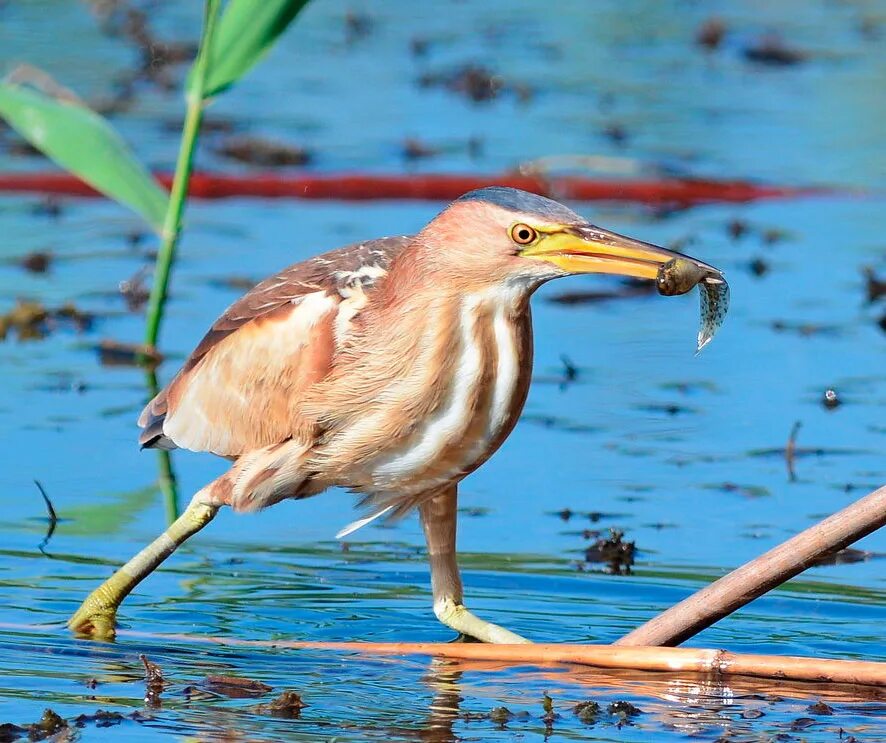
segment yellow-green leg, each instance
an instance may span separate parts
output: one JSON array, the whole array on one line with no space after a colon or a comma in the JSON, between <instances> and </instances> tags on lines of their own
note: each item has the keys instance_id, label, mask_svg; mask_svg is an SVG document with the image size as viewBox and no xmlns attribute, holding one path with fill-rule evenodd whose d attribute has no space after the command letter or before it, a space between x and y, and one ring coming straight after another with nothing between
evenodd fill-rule
<instances>
[{"instance_id":1,"label":"yellow-green leg","mask_svg":"<svg viewBox=\"0 0 886 743\"><path fill-rule=\"evenodd\" d=\"M218 511L218 506L198 502L196 497L181 515L156 539L131 559L89 595L68 622L68 627L75 632L108 639L114 638L117 609L126 596L185 541L211 521Z\"/></svg>"},{"instance_id":2,"label":"yellow-green leg","mask_svg":"<svg viewBox=\"0 0 886 743\"><path fill-rule=\"evenodd\" d=\"M481 619L472 613L464 606L462 585L456 560L457 487L453 486L424 502L418 508L428 547L435 615L445 625L460 633L487 643L504 644L526 643L530 641L500 626Z\"/></svg>"}]
</instances>

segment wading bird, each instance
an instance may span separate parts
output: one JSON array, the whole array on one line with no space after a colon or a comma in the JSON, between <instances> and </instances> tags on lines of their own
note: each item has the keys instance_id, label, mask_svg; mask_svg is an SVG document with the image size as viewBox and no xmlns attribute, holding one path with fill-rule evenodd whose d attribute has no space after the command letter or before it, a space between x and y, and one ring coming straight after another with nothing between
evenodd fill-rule
<instances>
[{"instance_id":1,"label":"wading bird","mask_svg":"<svg viewBox=\"0 0 886 743\"><path fill-rule=\"evenodd\" d=\"M213 453L232 460L231 469L196 493L187 509L169 528L90 595L68 623L74 631L112 636L118 607L127 594L183 542L210 522L223 505L238 511L257 511L284 500L308 498L336 485L360 494L367 515L340 532L340 537L378 517L398 518L418 508L427 543L435 614L441 622L460 633L486 642L525 643L521 636L475 616L465 608L456 557L457 485L496 451L514 427L526 399L533 360L529 297L545 281L573 274L603 273L655 279L661 267L679 256L704 276L721 276L717 269L673 252L598 228L558 202L513 189L491 187L468 193L451 204L416 235L384 238L345 247L294 265L258 284L218 319L168 386L147 405L139 420L143 447L182 448Z\"/></svg>"}]
</instances>

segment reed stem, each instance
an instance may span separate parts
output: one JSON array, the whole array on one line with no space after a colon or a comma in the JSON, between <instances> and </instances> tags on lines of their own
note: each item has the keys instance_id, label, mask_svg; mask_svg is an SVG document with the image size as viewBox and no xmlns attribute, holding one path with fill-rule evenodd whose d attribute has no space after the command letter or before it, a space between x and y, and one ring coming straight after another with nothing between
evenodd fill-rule
<instances>
[{"instance_id":1,"label":"reed stem","mask_svg":"<svg viewBox=\"0 0 886 743\"><path fill-rule=\"evenodd\" d=\"M204 93L211 55L210 51L219 8L219 0L205 0L203 30L199 49L194 66L193 85L189 88L185 120L179 152L161 237L161 245L156 259L154 280L149 299L145 337L145 344L150 348L156 347L165 307L169 281L179 239L199 132L205 105Z\"/></svg>"},{"instance_id":2,"label":"reed stem","mask_svg":"<svg viewBox=\"0 0 886 743\"><path fill-rule=\"evenodd\" d=\"M616 646L671 646L680 644L760 596L804 571L824 555L832 554L886 525L886 487L885 485L740 567L660 614L615 642Z\"/></svg>"}]
</instances>

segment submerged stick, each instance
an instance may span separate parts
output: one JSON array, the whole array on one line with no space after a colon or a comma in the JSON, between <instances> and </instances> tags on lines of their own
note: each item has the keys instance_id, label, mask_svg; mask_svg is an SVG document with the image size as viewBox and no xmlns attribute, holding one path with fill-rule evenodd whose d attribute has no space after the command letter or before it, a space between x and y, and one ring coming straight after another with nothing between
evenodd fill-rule
<instances>
[{"instance_id":1,"label":"submerged stick","mask_svg":"<svg viewBox=\"0 0 886 743\"><path fill-rule=\"evenodd\" d=\"M228 647L347 652L389 656L419 655L470 661L487 661L495 663L543 666L561 664L611 670L630 670L679 674L703 674L718 677L745 677L816 683L886 687L886 666L883 662L772 655L736 653L720 649L700 648L638 647L552 643L499 645L475 643L349 642L254 640L182 633L160 633L122 629L116 632L117 639L128 638L168 642L180 642ZM45 633L47 625L29 625L0 622L0 629Z\"/></svg>"},{"instance_id":2,"label":"submerged stick","mask_svg":"<svg viewBox=\"0 0 886 743\"><path fill-rule=\"evenodd\" d=\"M619 646L667 646L678 645L768 591L804 571L824 555L841 549L886 525L886 485L873 492L744 565L687 598L613 643Z\"/></svg>"},{"instance_id":3,"label":"submerged stick","mask_svg":"<svg viewBox=\"0 0 886 743\"><path fill-rule=\"evenodd\" d=\"M569 664L608 669L624 669L659 672L713 674L720 676L745 676L795 681L886 686L886 663L863 661L735 653L723 650L702 648L618 647L610 645L546 644L497 645L473 643L409 643L260 641L177 634L157 634L120 629L117 636L207 643L223 645L304 650L323 650L381 655L424 655L445 658L491 661L516 664Z\"/></svg>"},{"instance_id":4,"label":"submerged stick","mask_svg":"<svg viewBox=\"0 0 886 743\"><path fill-rule=\"evenodd\" d=\"M58 519L57 514L49 497L40 481L34 479L34 482L42 497L46 506L48 514L48 527L46 535L38 546L40 552L47 556L45 549L54 533L57 525Z\"/></svg>"},{"instance_id":5,"label":"submerged stick","mask_svg":"<svg viewBox=\"0 0 886 743\"><path fill-rule=\"evenodd\" d=\"M525 176L506 172L471 175L433 173L423 174L384 174L351 172L343 173L282 175L277 173L233 174L204 172L193 174L189 187L190 198L219 199L237 197L353 200L404 199L448 202L471 190L492 185L509 186L563 200L593 201L597 200L686 205L717 202L740 203L762 199L802 197L835 193L832 189L770 185L730 180L671 179L637 180ZM32 192L87 197L101 196L95 190L72 174L52 172L0 173L0 192ZM155 177L168 189L173 181L170 173L156 173Z\"/></svg>"}]
</instances>

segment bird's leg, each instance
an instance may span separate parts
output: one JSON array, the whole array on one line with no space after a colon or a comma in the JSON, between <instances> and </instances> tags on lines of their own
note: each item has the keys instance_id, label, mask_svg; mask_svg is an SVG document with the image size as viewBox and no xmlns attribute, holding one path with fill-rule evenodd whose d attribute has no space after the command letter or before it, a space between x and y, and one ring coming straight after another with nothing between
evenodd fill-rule
<instances>
[{"instance_id":1,"label":"bird's leg","mask_svg":"<svg viewBox=\"0 0 886 743\"><path fill-rule=\"evenodd\" d=\"M115 635L116 613L119 606L126 596L185 541L209 523L217 513L219 506L205 503L205 489L194 497L186 509L161 535L127 562L87 597L67 623L71 631L111 640Z\"/></svg>"},{"instance_id":2,"label":"bird's leg","mask_svg":"<svg viewBox=\"0 0 886 743\"><path fill-rule=\"evenodd\" d=\"M505 644L528 643L526 639L502 627L481 619L468 611L463 602L463 589L456 558L456 534L457 496L456 485L450 487L419 505L421 522L426 536L430 566L435 615L442 623L456 631L487 643Z\"/></svg>"}]
</instances>

